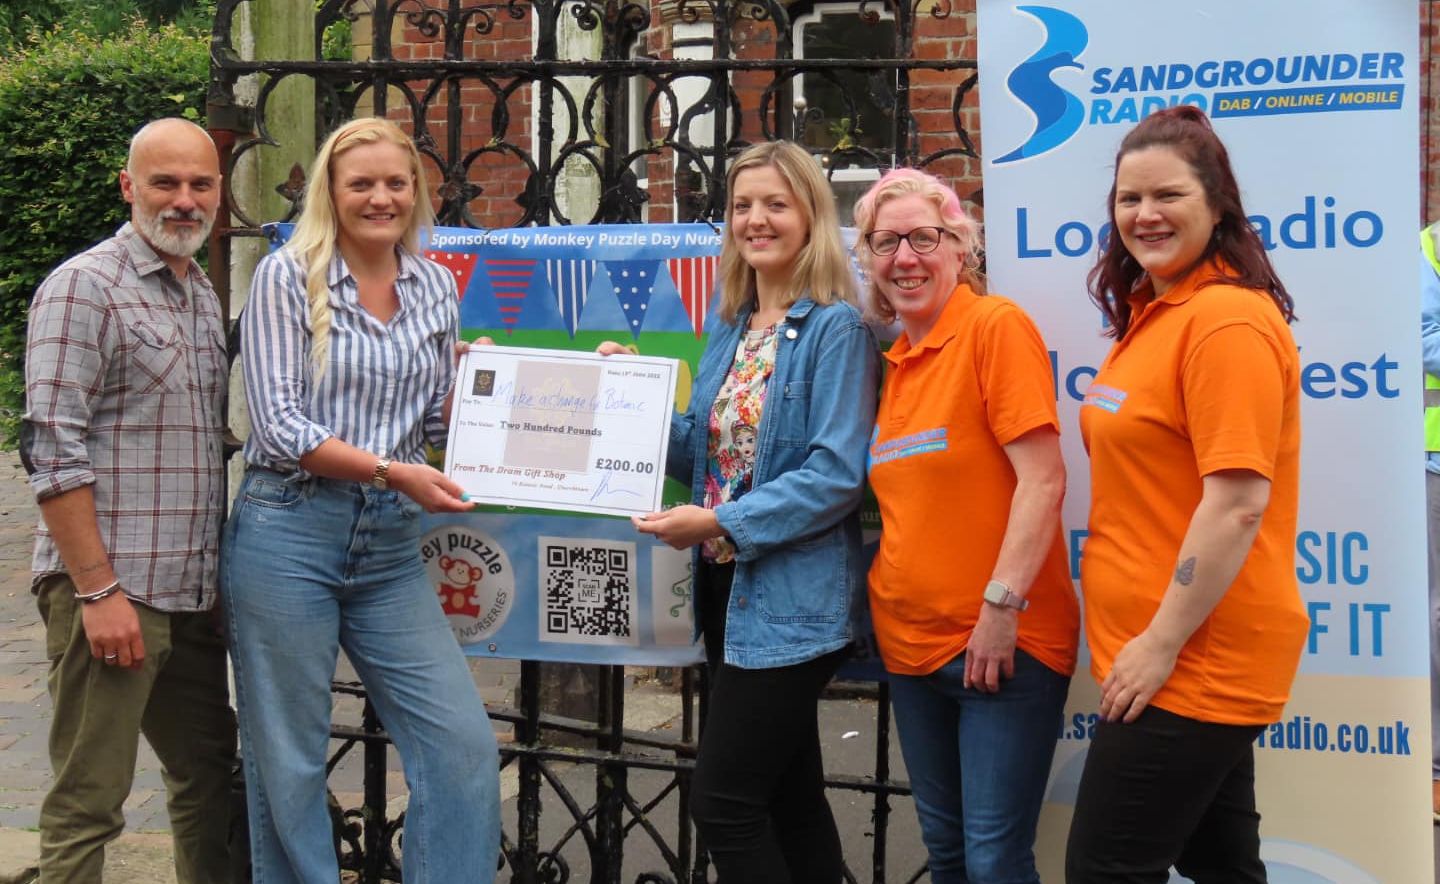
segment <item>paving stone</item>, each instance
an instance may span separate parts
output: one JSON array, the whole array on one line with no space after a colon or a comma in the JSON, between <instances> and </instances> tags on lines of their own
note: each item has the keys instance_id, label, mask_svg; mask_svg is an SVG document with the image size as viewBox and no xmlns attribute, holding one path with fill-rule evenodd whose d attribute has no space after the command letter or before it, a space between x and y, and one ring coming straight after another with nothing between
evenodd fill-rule
<instances>
[{"instance_id":1,"label":"paving stone","mask_svg":"<svg viewBox=\"0 0 1440 884\"><path fill-rule=\"evenodd\" d=\"M32 829L38 826L39 818L39 805L32 807L0 807L0 827L8 829Z\"/></svg>"},{"instance_id":2,"label":"paving stone","mask_svg":"<svg viewBox=\"0 0 1440 884\"><path fill-rule=\"evenodd\" d=\"M40 754L48 759L48 726L37 731L33 731L22 736L12 747L13 752L24 752Z\"/></svg>"},{"instance_id":3,"label":"paving stone","mask_svg":"<svg viewBox=\"0 0 1440 884\"><path fill-rule=\"evenodd\" d=\"M169 831L168 813L163 788L159 789L135 789L123 807L127 830L136 831Z\"/></svg>"},{"instance_id":4,"label":"paving stone","mask_svg":"<svg viewBox=\"0 0 1440 884\"><path fill-rule=\"evenodd\" d=\"M0 811L33 813L37 814L46 794L43 789L29 790L19 790L8 789L0 791Z\"/></svg>"},{"instance_id":5,"label":"paving stone","mask_svg":"<svg viewBox=\"0 0 1440 884\"><path fill-rule=\"evenodd\" d=\"M48 789L51 779L48 756L32 756L22 759L23 763L12 766L0 767L0 784L6 789ZM13 753L4 753L8 756Z\"/></svg>"}]
</instances>

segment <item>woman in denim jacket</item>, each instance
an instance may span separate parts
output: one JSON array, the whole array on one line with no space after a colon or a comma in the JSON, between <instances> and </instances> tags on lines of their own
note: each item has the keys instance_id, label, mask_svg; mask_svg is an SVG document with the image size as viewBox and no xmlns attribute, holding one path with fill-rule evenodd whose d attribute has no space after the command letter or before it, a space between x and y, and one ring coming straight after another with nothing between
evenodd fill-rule
<instances>
[{"instance_id":1,"label":"woman in denim jacket","mask_svg":"<svg viewBox=\"0 0 1440 884\"><path fill-rule=\"evenodd\" d=\"M693 548L697 618L712 675L709 712L694 775L690 810L723 884L841 881L842 849L825 793L816 715L819 693L838 668L851 637L850 614L865 592L858 511L865 475L865 448L876 405L877 346L854 304L854 288L830 190L814 159L795 143L777 142L751 146L729 169L726 235L722 246L720 322L711 328L687 412L672 417L668 473L691 484L693 503L635 519L638 529L676 548Z\"/></svg>"}]
</instances>

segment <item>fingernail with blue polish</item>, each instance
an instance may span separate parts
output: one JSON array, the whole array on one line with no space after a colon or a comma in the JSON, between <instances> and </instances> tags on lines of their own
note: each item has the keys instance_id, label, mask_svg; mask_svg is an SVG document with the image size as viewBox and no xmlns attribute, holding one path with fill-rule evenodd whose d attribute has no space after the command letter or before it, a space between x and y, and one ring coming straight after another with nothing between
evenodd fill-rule
<instances>
[{"instance_id":1,"label":"fingernail with blue polish","mask_svg":"<svg viewBox=\"0 0 1440 884\"><path fill-rule=\"evenodd\" d=\"M471 498L469 494L463 491L459 498L463 502L469 502Z\"/></svg>"}]
</instances>

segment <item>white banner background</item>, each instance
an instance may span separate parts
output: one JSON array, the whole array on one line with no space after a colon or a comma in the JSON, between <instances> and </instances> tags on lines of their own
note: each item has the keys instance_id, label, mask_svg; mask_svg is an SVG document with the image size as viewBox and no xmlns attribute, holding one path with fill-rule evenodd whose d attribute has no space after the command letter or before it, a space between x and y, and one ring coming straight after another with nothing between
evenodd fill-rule
<instances>
[{"instance_id":1,"label":"white banner background","mask_svg":"<svg viewBox=\"0 0 1440 884\"><path fill-rule=\"evenodd\" d=\"M1088 509L1088 465L1078 431L1076 408L1109 345L1083 280L1095 257L1118 141L1149 109L1182 101L1206 107L1231 154L1247 209L1274 247L1270 255L1296 302L1303 372L1302 494L1296 568L1314 625L1285 719L1256 750L1265 857L1273 884L1433 881L1431 828L1424 814L1430 755L1417 275L1419 62L1417 6L1409 0L1272 0L1206 0L1188 3L979 0L979 51L988 263L992 291L1017 299L1037 320L1053 353L1070 482L1064 517L1076 565ZM1041 874L1046 881L1062 881L1064 840L1098 696L1084 655L1071 694L1042 823Z\"/></svg>"}]
</instances>

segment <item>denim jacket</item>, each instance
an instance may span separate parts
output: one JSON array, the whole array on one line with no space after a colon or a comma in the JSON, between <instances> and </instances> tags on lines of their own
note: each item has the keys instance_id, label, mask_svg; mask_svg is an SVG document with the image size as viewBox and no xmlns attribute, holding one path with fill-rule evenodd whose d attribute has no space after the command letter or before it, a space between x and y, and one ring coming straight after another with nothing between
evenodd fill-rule
<instances>
[{"instance_id":1,"label":"denim jacket","mask_svg":"<svg viewBox=\"0 0 1440 884\"><path fill-rule=\"evenodd\" d=\"M855 307L842 303L821 307L806 296L795 302L779 325L776 359L761 415L751 491L715 509L717 519L738 550L724 638L724 662L742 668L768 668L797 664L843 647L851 640L851 610L864 602L865 587L858 510L863 492L867 443L874 421L877 393L877 343ZM751 314L745 309L734 324L718 323L711 329L687 412L672 417L667 470L674 479L690 482L693 503L703 505L710 414ZM695 546L693 563L698 571L700 548Z\"/></svg>"}]
</instances>

